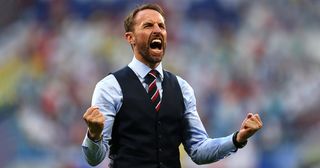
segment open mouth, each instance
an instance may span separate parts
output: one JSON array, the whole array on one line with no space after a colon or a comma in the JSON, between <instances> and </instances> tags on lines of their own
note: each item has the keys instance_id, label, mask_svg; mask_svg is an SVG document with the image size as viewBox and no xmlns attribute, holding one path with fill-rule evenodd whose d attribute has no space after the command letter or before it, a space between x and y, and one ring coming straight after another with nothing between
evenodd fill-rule
<instances>
[{"instance_id":1,"label":"open mouth","mask_svg":"<svg viewBox=\"0 0 320 168\"><path fill-rule=\"evenodd\" d=\"M152 49L156 49L161 50L162 48L162 43L161 39L153 39L150 44L150 48Z\"/></svg>"}]
</instances>

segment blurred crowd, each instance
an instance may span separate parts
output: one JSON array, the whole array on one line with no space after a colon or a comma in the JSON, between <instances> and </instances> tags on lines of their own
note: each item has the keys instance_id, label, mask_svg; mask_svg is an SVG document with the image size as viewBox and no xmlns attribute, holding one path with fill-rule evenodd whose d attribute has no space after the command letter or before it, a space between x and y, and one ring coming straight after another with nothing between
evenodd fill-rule
<instances>
[{"instance_id":1,"label":"blurred crowd","mask_svg":"<svg viewBox=\"0 0 320 168\"><path fill-rule=\"evenodd\" d=\"M185 1L146 1L159 3L165 10L168 36L168 43L163 65L166 69L175 73L188 81L196 92L198 111L209 135L213 137L227 136L240 128L241 122L248 112L259 112L264 123L263 129L251 139L245 148L225 159L216 163L199 167L216 168L320 168L320 162L320 109L320 29L320 1L312 0L251 1L247 0L187 0ZM91 103L91 97L96 83L108 74L128 64L133 56L131 49L124 39L123 19L131 9L142 2L135 0L28 0L23 7L18 8L20 14L0 27L0 132L1 138L0 167L7 168L81 168L89 167L82 155L81 144L86 132L86 126L82 119L82 115ZM181 159L184 168L197 167L181 149ZM108 158L97 167L107 167Z\"/></svg>"}]
</instances>

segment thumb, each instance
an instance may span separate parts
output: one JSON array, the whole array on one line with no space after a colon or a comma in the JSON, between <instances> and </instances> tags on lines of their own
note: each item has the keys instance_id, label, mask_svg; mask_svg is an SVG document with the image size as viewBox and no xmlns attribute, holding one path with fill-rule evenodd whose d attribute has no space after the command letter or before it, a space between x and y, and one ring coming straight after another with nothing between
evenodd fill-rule
<instances>
[{"instance_id":1,"label":"thumb","mask_svg":"<svg viewBox=\"0 0 320 168\"><path fill-rule=\"evenodd\" d=\"M252 113L248 113L246 118L249 119L254 115Z\"/></svg>"},{"instance_id":2,"label":"thumb","mask_svg":"<svg viewBox=\"0 0 320 168\"><path fill-rule=\"evenodd\" d=\"M247 128L245 123L247 123L245 122L253 116L253 114L252 113L248 113L246 117L243 121L241 125L241 129L246 129Z\"/></svg>"},{"instance_id":3,"label":"thumb","mask_svg":"<svg viewBox=\"0 0 320 168\"><path fill-rule=\"evenodd\" d=\"M98 109L100 108L96 105L94 105L90 108L94 109Z\"/></svg>"}]
</instances>

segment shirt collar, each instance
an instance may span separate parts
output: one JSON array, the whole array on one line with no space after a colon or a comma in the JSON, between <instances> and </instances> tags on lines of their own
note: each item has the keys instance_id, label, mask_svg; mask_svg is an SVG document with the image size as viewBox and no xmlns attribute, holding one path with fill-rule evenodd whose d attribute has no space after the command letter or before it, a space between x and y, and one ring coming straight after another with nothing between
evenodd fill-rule
<instances>
[{"instance_id":1,"label":"shirt collar","mask_svg":"<svg viewBox=\"0 0 320 168\"><path fill-rule=\"evenodd\" d=\"M138 60L138 59L135 58L135 55L132 60L128 65L136 74L142 78L146 78L144 77L150 72L151 68L146 65ZM160 63L155 69L160 75L161 82L163 79L163 75L162 62L160 62Z\"/></svg>"}]
</instances>

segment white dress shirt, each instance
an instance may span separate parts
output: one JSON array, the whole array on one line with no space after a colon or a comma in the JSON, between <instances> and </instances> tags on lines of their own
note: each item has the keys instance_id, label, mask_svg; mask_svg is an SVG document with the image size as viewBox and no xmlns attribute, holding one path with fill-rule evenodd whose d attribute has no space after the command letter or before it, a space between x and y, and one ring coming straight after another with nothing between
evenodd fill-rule
<instances>
[{"instance_id":1,"label":"white dress shirt","mask_svg":"<svg viewBox=\"0 0 320 168\"><path fill-rule=\"evenodd\" d=\"M188 120L190 125L188 131L185 131L187 135L183 135L184 142L182 142L187 153L195 163L200 164L210 163L221 159L235 152L237 149L234 145L232 139L233 134L225 137L217 138L209 138L199 117L196 107L196 101L193 89L187 82L177 75L177 79L182 91L185 108L184 118ZM86 134L83 142L82 147L87 162L91 165L97 165L104 159L109 149L108 143L111 139L112 128L116 115L123 103L123 95L119 84L114 75L110 74L100 81L97 84L93 93L92 104L99 107L100 112L102 112L105 118L103 134L103 140L98 142L91 141ZM151 69L146 65L139 61L134 56L133 59L128 65L135 73L141 82L146 90L148 85L144 82L144 78ZM160 75L157 79L157 86L160 91L160 97L162 97L162 88L161 83L163 80L163 75L162 64L160 63L156 68Z\"/></svg>"}]
</instances>

